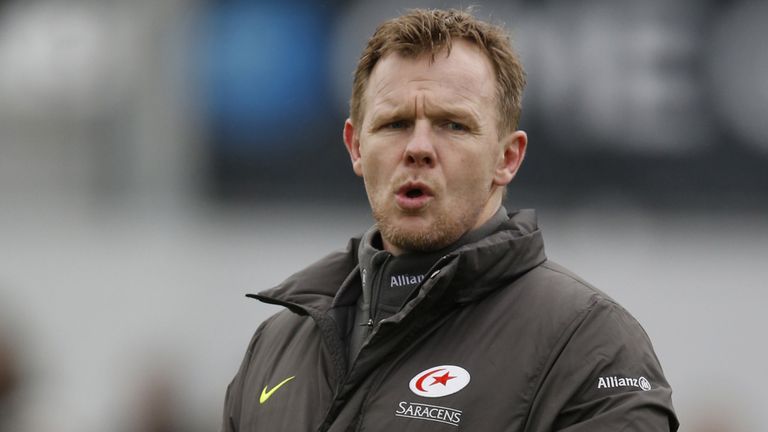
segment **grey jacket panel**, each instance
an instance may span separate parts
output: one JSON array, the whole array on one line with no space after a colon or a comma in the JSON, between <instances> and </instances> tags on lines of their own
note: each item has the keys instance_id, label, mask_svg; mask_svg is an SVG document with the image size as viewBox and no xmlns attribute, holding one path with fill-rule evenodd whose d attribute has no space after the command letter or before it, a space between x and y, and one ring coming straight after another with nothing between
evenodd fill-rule
<instances>
[{"instance_id":1,"label":"grey jacket panel","mask_svg":"<svg viewBox=\"0 0 768 432\"><path fill-rule=\"evenodd\" d=\"M222 430L230 432L273 431L543 431L675 431L678 424L671 406L671 392L647 336L637 322L609 297L544 258L542 238L531 212L519 212L499 231L475 243L463 247L441 259L414 298L399 312L376 326L352 365L348 365L334 312L341 302L333 297L356 266L357 240L352 240L347 251L331 255L288 279L283 285L253 297L289 308L265 322L255 334L241 368L228 389ZM277 388L286 378L295 377Z\"/></svg>"}]
</instances>

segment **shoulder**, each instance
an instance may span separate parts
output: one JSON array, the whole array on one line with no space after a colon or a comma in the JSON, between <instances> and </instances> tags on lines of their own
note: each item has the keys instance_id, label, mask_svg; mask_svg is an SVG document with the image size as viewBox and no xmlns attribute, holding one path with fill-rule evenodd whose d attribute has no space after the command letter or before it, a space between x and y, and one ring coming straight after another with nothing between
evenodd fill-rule
<instances>
[{"instance_id":1,"label":"shoulder","mask_svg":"<svg viewBox=\"0 0 768 432\"><path fill-rule=\"evenodd\" d=\"M514 316L518 322L523 322L530 333L534 335L539 344L545 344L550 351L551 360L558 358L558 353L575 343L581 344L585 347L602 347L599 349L627 349L641 356L646 356L652 352L650 340L641 325L626 309L607 294L584 280L569 270L551 261L546 261L518 279L499 293L490 303L495 303L494 309L508 317Z\"/></svg>"},{"instance_id":2,"label":"shoulder","mask_svg":"<svg viewBox=\"0 0 768 432\"><path fill-rule=\"evenodd\" d=\"M615 308L623 313L627 313L618 303L607 294L594 286L564 267L550 260L546 260L517 279L498 294L505 298L505 303L519 313L531 315L537 321L543 319L552 322L559 322L564 324L584 316L597 309L611 309Z\"/></svg>"},{"instance_id":3,"label":"shoulder","mask_svg":"<svg viewBox=\"0 0 768 432\"><path fill-rule=\"evenodd\" d=\"M573 272L551 260L547 260L516 281L516 289L520 291L518 295L523 298L530 307L535 307L539 313L547 313L560 316L584 317L589 314L599 313L630 321L634 321L630 313L621 305L605 292L589 283Z\"/></svg>"},{"instance_id":4,"label":"shoulder","mask_svg":"<svg viewBox=\"0 0 768 432\"><path fill-rule=\"evenodd\" d=\"M333 298L341 285L354 269L357 264L356 251L360 241L359 237L351 238L345 249L332 252L290 276L276 286L252 296L262 301L270 303L274 300L319 308Z\"/></svg>"},{"instance_id":5,"label":"shoulder","mask_svg":"<svg viewBox=\"0 0 768 432\"><path fill-rule=\"evenodd\" d=\"M267 318L257 329L249 347L249 351L255 351L275 349L288 343L300 336L306 337L315 332L315 327L311 318L306 315L297 314L289 310L283 310Z\"/></svg>"},{"instance_id":6,"label":"shoulder","mask_svg":"<svg viewBox=\"0 0 768 432\"><path fill-rule=\"evenodd\" d=\"M564 267L552 261L547 261L540 266L542 280L540 282L545 295L551 304L578 309L581 315L586 319L587 316L620 325L628 330L641 333L643 337L647 336L635 318L620 304L607 294Z\"/></svg>"},{"instance_id":7,"label":"shoulder","mask_svg":"<svg viewBox=\"0 0 768 432\"><path fill-rule=\"evenodd\" d=\"M618 305L609 295L592 285L570 270L550 260L547 260L526 275L529 279L525 282L533 282L536 295L544 296L547 300L585 306L597 303Z\"/></svg>"}]
</instances>

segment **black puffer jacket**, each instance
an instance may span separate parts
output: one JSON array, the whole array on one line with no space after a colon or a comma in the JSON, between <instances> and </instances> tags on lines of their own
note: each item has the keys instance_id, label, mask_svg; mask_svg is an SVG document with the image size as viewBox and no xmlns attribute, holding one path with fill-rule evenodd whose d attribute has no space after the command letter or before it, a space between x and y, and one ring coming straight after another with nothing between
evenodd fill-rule
<instances>
[{"instance_id":1,"label":"black puffer jacket","mask_svg":"<svg viewBox=\"0 0 768 432\"><path fill-rule=\"evenodd\" d=\"M270 317L256 331L239 371L227 390L222 431L254 432L305 431L557 431L675 431L678 424L671 405L671 391L645 332L632 316L606 295L545 258L542 238L532 211L518 211L494 233L477 242L463 246L439 260L421 284L418 294L398 313L377 324L352 365L348 365L345 344L360 286L356 255L359 239L352 239L346 251L331 254L275 288L252 296L264 302L286 306L287 310Z\"/></svg>"}]
</instances>

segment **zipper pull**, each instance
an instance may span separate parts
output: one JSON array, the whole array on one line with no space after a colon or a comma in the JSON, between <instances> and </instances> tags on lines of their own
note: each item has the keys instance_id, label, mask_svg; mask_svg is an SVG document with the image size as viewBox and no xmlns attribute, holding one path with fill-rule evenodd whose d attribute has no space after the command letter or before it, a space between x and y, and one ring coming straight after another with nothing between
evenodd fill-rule
<instances>
[{"instance_id":1,"label":"zipper pull","mask_svg":"<svg viewBox=\"0 0 768 432\"><path fill-rule=\"evenodd\" d=\"M360 326L369 326L367 327L372 328L374 323L372 318L368 318L370 319L366 322L360 324Z\"/></svg>"}]
</instances>

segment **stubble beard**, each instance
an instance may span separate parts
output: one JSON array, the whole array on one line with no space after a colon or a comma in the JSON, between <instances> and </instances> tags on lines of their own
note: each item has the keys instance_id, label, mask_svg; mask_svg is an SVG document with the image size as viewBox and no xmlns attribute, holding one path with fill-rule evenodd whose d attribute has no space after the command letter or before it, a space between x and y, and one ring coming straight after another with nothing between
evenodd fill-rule
<instances>
[{"instance_id":1,"label":"stubble beard","mask_svg":"<svg viewBox=\"0 0 768 432\"><path fill-rule=\"evenodd\" d=\"M482 210L480 206L460 215L438 212L434 217L434 221L430 226L420 229L407 229L397 224L396 217L381 210L377 206L373 206L372 211L373 215L383 239L401 249L405 251L425 252L439 250L457 241L460 237L474 226Z\"/></svg>"}]
</instances>

